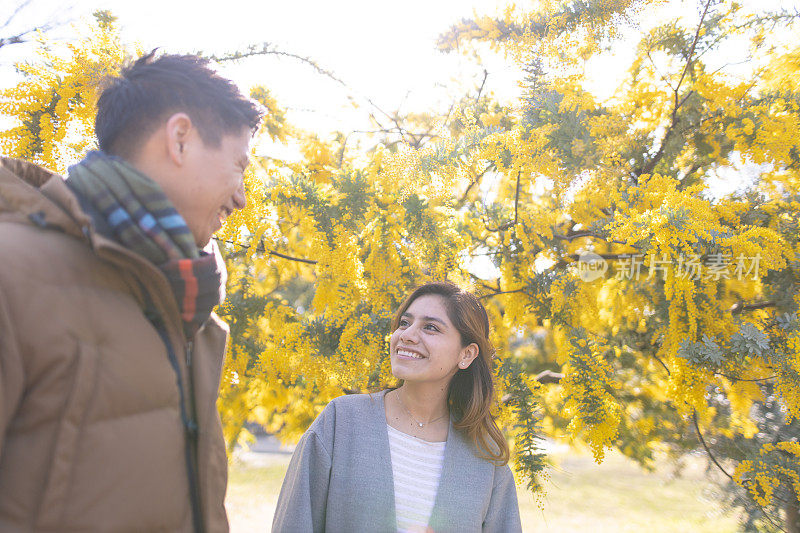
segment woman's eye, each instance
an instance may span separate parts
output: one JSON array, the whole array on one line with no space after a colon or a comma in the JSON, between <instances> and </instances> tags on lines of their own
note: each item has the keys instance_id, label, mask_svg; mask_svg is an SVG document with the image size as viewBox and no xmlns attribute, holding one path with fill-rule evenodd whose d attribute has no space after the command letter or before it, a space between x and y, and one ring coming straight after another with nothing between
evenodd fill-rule
<instances>
[{"instance_id":1,"label":"woman's eye","mask_svg":"<svg viewBox=\"0 0 800 533\"><path fill-rule=\"evenodd\" d=\"M406 327L408 326L408 322L406 320L402 319L399 322L398 326L401 327Z\"/></svg>"},{"instance_id":2,"label":"woman's eye","mask_svg":"<svg viewBox=\"0 0 800 533\"><path fill-rule=\"evenodd\" d=\"M428 324L424 327L427 329L433 331L439 331L437 327L433 324Z\"/></svg>"}]
</instances>

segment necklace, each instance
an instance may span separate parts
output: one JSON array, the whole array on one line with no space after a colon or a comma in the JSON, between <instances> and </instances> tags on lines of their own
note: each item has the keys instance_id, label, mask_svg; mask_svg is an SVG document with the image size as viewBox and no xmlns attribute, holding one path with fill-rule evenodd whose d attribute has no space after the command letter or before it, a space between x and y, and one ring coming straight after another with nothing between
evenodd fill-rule
<instances>
[{"instance_id":1,"label":"necklace","mask_svg":"<svg viewBox=\"0 0 800 533\"><path fill-rule=\"evenodd\" d=\"M448 415L450 413L446 413L437 418L424 423L417 420L411 413L406 406L402 399L400 391L398 390L397 397L401 405L405 411L412 420L415 423L421 428L426 425L428 425L441 419Z\"/></svg>"}]
</instances>

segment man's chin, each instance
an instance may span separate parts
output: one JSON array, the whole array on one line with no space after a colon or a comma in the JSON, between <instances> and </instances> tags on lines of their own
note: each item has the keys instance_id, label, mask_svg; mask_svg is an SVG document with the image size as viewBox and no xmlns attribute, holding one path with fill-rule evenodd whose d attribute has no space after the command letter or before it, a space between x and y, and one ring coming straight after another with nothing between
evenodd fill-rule
<instances>
[{"instance_id":1,"label":"man's chin","mask_svg":"<svg viewBox=\"0 0 800 533\"><path fill-rule=\"evenodd\" d=\"M211 236L202 238L198 239L195 239L196 244L199 250L200 249L201 250L206 248L209 244L211 242L212 238Z\"/></svg>"}]
</instances>

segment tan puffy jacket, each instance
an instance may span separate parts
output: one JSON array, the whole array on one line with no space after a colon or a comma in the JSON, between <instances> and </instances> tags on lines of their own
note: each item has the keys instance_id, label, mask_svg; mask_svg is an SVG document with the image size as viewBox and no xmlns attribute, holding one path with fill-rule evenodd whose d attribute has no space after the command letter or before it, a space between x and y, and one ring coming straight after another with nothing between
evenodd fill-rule
<instances>
[{"instance_id":1,"label":"tan puffy jacket","mask_svg":"<svg viewBox=\"0 0 800 533\"><path fill-rule=\"evenodd\" d=\"M0 159L0 531L79 531L194 531L186 457L186 438L181 416L177 374L171 365L164 342L143 313L146 291L165 323L188 399L192 388L199 434L196 452L202 515L206 531L228 531L224 500L227 477L227 461L216 403L227 334L226 326L214 315L198 332L192 344L184 341L177 305L165 278L155 266L93 230L89 219L61 177L17 160Z\"/></svg>"}]
</instances>

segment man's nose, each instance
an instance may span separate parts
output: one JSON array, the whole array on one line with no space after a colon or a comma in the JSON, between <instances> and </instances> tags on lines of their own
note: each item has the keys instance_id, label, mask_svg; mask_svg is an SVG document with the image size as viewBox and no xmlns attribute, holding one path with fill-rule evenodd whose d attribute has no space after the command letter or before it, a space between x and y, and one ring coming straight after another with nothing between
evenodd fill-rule
<instances>
[{"instance_id":1,"label":"man's nose","mask_svg":"<svg viewBox=\"0 0 800 533\"><path fill-rule=\"evenodd\" d=\"M243 180L242 180L239 185L233 196L233 201L235 209L243 209L246 205L247 202L245 192Z\"/></svg>"}]
</instances>

